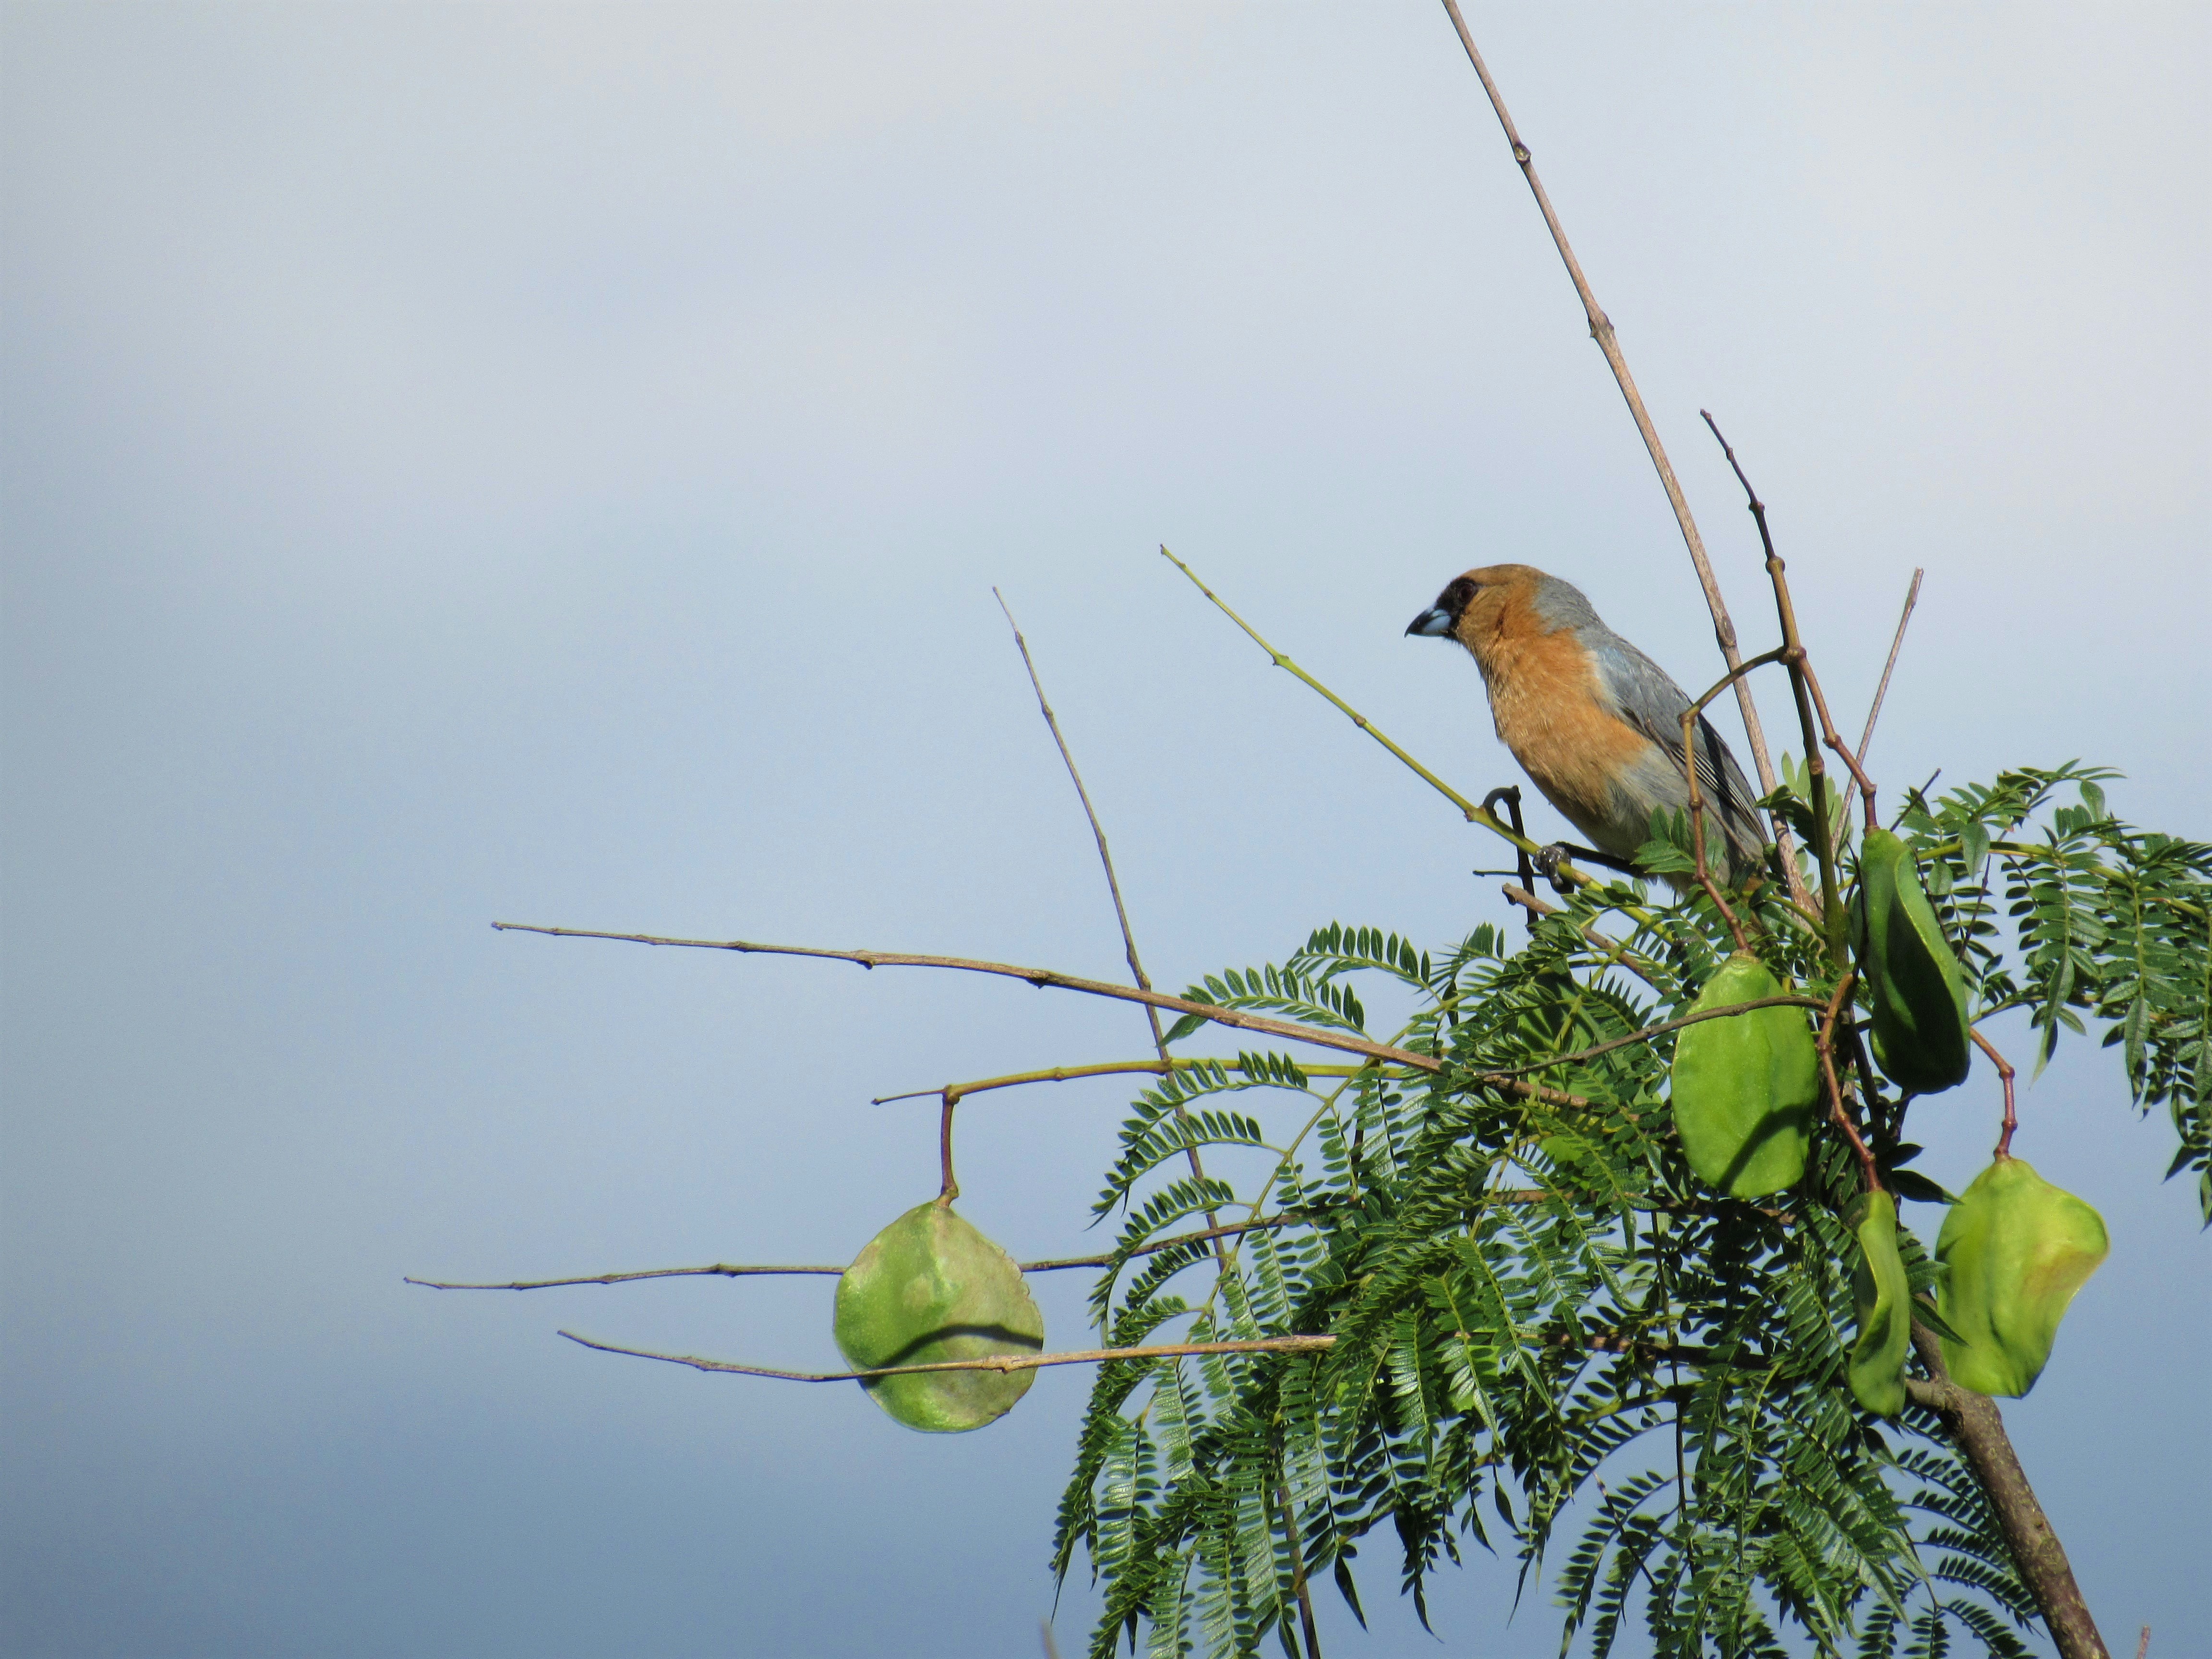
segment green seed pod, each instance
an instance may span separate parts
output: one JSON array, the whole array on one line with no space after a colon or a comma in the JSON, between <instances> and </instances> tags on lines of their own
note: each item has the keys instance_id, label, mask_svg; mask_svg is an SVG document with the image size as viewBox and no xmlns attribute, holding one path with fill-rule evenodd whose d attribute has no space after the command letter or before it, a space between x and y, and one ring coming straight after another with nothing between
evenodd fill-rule
<instances>
[{"instance_id":1,"label":"green seed pod","mask_svg":"<svg viewBox=\"0 0 2212 1659\"><path fill-rule=\"evenodd\" d=\"M1860 858L1857 930L1861 970L1869 991L1874 1054L1884 1073L1900 1088L1918 1095L1937 1093L1965 1080L1971 1061L1967 995L1960 964L1922 888L1911 849L1901 838L1883 829L1866 831Z\"/></svg>"},{"instance_id":2,"label":"green seed pod","mask_svg":"<svg viewBox=\"0 0 2212 1659\"><path fill-rule=\"evenodd\" d=\"M1042 1346L1044 1322L1018 1267L1001 1249L946 1206L933 1201L911 1209L878 1233L840 1278L836 1298L835 1335L840 1349L856 1370L1038 1352ZM1030 1370L1006 1372L979 1370L900 1375L863 1382L862 1386L888 1414L911 1429L955 1433L981 1427L1004 1414L1028 1391L1035 1373Z\"/></svg>"},{"instance_id":3,"label":"green seed pod","mask_svg":"<svg viewBox=\"0 0 2212 1659\"><path fill-rule=\"evenodd\" d=\"M1849 1356L1849 1382L1860 1406L1883 1417L1896 1417L1905 1404L1903 1370L1911 1334L1910 1283L1898 1248L1896 1207L1890 1193L1879 1189L1867 1195L1863 1218L1855 1229L1861 1252L1853 1271L1853 1291L1858 1333Z\"/></svg>"},{"instance_id":4,"label":"green seed pod","mask_svg":"<svg viewBox=\"0 0 2212 1659\"><path fill-rule=\"evenodd\" d=\"M1672 1114L1685 1156L1700 1179L1729 1195L1750 1200L1784 1189L1802 1178L1820 1090L1819 1055L1802 1010L1783 1005L1684 1027L1678 1036L1672 1071ZM1784 990L1769 969L1754 957L1735 954L1708 980L1692 1006L1692 1012L1781 995Z\"/></svg>"},{"instance_id":5,"label":"green seed pod","mask_svg":"<svg viewBox=\"0 0 2212 1659\"><path fill-rule=\"evenodd\" d=\"M1959 1385L1987 1395L2016 1397L2028 1394L2048 1358L2057 1328L2072 1298L2108 1254L2108 1238L2101 1218L2089 1204L2045 1182L2027 1163L2007 1156L1984 1170L1948 1211L1938 1239L1939 1312L1963 1340L1942 1340L1945 1364Z\"/></svg>"}]
</instances>

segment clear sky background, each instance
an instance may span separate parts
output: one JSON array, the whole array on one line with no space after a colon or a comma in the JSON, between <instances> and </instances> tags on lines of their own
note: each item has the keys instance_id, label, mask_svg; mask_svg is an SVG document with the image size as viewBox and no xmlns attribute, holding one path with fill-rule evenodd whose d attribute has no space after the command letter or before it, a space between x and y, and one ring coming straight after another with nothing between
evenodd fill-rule
<instances>
[{"instance_id":1,"label":"clear sky background","mask_svg":"<svg viewBox=\"0 0 2212 1659\"><path fill-rule=\"evenodd\" d=\"M934 1186L933 1106L870 1097L1024 1067L1142 1054L1134 1010L1000 982L495 934L492 919L980 955L1111 977L1123 969L1091 848L988 590L1016 607L1114 839L1140 943L1161 982L1281 954L1332 917L1442 942L1499 919L1492 845L1231 629L1157 555L1165 541L1274 638L1466 790L1516 780L1463 653L1400 635L1450 574L1510 558L1557 572L1686 684L1717 673L1709 623L1650 466L1440 7L9 6L0 41L6 995L3 1650L20 1656L1033 1655L1050 1522L1087 1376L1048 1373L1004 1423L968 1437L902 1431L852 1390L717 1377L580 1350L554 1329L768 1363L832 1363L829 1281L685 1281L499 1297L410 1290L402 1274L508 1279L719 1261L839 1261ZM1474 25L1670 445L1752 649L1771 641L1750 523L1695 414L1714 409L1766 498L1829 690L1856 724L1913 567L1928 582L1873 754L1886 785L2085 757L2119 767L2122 816L2203 837L2208 814L2208 18L2203 7L1470 6ZM2184 1659L2209 1630L2207 1253L2162 1121L2133 1117L2112 1059L2080 1044L2024 1097L2021 1152L2103 1209L2115 1241L2035 1395L2005 1413L2114 1647ZM999 1093L963 1112L963 1212L1021 1257L1075 1253L1127 1090L1091 1083ZM1513 1570L1476 1555L1433 1599L1447 1653L1551 1655L1548 1584L1510 1618ZM1982 1074L1917 1114L1931 1174L1957 1188L1986 1158L1996 1101ZM1371 1637L1328 1606L1329 1653L1428 1654L1380 1542L1363 1559ZM1055 1346L1081 1340L1079 1282L1042 1286ZM1062 1650L1079 1651L1093 1597L1079 1579L1060 1607Z\"/></svg>"}]
</instances>

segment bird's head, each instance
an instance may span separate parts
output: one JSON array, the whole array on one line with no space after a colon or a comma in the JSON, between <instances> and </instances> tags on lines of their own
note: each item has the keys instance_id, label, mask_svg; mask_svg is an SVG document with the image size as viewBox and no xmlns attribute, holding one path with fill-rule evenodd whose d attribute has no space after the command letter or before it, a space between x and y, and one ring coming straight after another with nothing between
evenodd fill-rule
<instances>
[{"instance_id":1,"label":"bird's head","mask_svg":"<svg viewBox=\"0 0 2212 1659\"><path fill-rule=\"evenodd\" d=\"M1524 625L1547 632L1535 603L1545 585L1563 586L1534 568L1516 563L1477 568L1457 577L1446 586L1432 605L1418 615L1406 630L1407 635L1455 639L1479 656L1478 644Z\"/></svg>"}]
</instances>

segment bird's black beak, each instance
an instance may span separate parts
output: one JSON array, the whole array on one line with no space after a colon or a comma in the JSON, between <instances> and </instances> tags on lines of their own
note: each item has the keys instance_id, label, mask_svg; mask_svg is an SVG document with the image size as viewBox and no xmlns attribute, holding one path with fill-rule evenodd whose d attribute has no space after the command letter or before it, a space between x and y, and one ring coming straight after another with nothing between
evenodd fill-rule
<instances>
[{"instance_id":1,"label":"bird's black beak","mask_svg":"<svg viewBox=\"0 0 2212 1659\"><path fill-rule=\"evenodd\" d=\"M1407 636L1443 637L1450 635L1455 620L1453 614L1440 605L1428 608L1416 617L1405 631Z\"/></svg>"}]
</instances>

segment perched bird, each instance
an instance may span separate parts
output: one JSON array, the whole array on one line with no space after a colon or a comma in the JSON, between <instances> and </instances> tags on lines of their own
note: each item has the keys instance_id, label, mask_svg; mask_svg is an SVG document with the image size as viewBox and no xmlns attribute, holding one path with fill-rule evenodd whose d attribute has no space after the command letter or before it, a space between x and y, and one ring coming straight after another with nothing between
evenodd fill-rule
<instances>
[{"instance_id":1,"label":"perched bird","mask_svg":"<svg viewBox=\"0 0 2212 1659\"><path fill-rule=\"evenodd\" d=\"M1473 569L1452 580L1406 630L1408 635L1455 639L1473 655L1483 676L1498 736L1547 799L1598 849L1630 860L1649 838L1651 811L1686 812L1689 799L1680 720L1691 701L1680 687L1642 652L1604 625L1580 590L1529 566L1505 564ZM1709 866L1738 882L1760 868L1766 840L1752 789L1723 740L1701 714L1698 722L1698 770Z\"/></svg>"}]
</instances>

